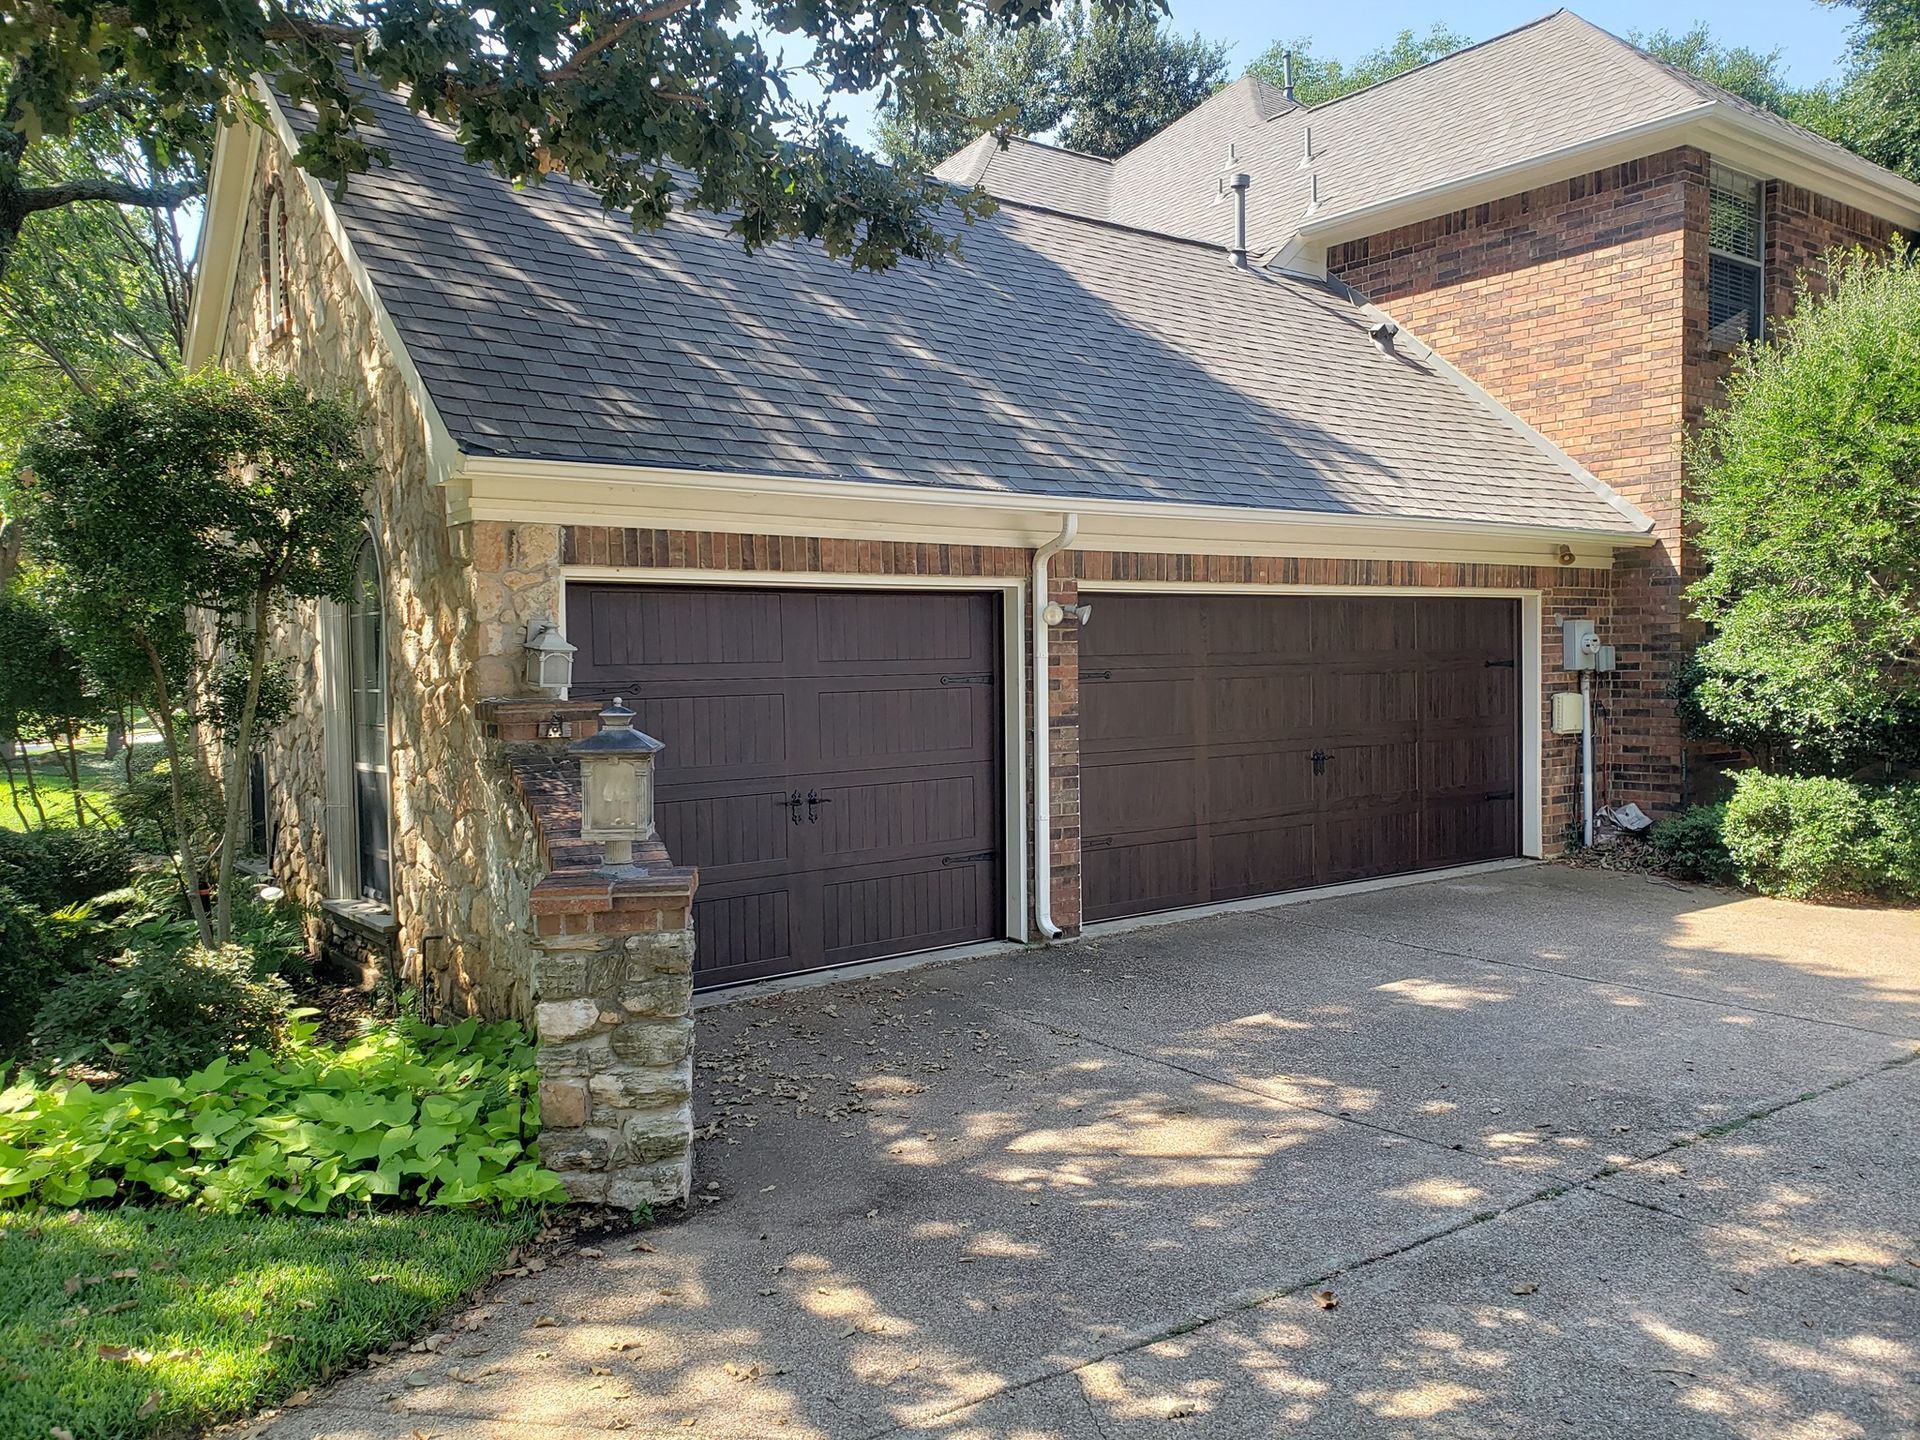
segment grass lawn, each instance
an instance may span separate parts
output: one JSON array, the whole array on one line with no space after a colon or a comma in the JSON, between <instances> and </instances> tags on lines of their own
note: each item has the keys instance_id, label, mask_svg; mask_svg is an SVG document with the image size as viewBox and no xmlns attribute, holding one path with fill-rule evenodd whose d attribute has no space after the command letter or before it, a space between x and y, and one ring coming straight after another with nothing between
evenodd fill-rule
<instances>
[{"instance_id":1,"label":"grass lawn","mask_svg":"<svg viewBox=\"0 0 1920 1440\"><path fill-rule=\"evenodd\" d=\"M0 774L0 827L15 830L38 827L38 816L27 788L27 765L31 764L33 781L49 822L56 825L74 824L75 809L72 786L63 756L43 747L13 758L14 790L10 797ZM124 757L105 758L103 736L92 734L83 736L77 751L81 792L89 807L89 820L102 813L111 819L114 813L109 798L114 788L124 780ZM161 747L157 739L137 743L133 748L136 769L150 765Z\"/></svg>"},{"instance_id":2,"label":"grass lawn","mask_svg":"<svg viewBox=\"0 0 1920 1440\"><path fill-rule=\"evenodd\" d=\"M129 1207L97 1211L0 1212L0 1436L102 1439L187 1431L273 1404L419 1328L484 1282L514 1247L538 1230L538 1216L503 1217L496 1211L433 1211L327 1218L241 1214L222 1217L192 1210Z\"/></svg>"}]
</instances>

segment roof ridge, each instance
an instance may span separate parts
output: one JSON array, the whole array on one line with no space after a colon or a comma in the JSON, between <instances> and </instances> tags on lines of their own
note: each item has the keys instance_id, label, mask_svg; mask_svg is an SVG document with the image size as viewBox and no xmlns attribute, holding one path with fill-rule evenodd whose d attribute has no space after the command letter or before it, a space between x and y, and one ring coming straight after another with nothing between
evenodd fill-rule
<instances>
[{"instance_id":1,"label":"roof ridge","mask_svg":"<svg viewBox=\"0 0 1920 1440\"><path fill-rule=\"evenodd\" d=\"M1563 16L1569 17L1583 24L1592 24L1568 8L1562 7L1480 41L1471 43L1447 54L1374 82L1366 86L1309 106L1300 107L1310 114L1318 114L1344 102L1395 84L1409 77L1451 62L1467 54L1487 48Z\"/></svg>"}]
</instances>

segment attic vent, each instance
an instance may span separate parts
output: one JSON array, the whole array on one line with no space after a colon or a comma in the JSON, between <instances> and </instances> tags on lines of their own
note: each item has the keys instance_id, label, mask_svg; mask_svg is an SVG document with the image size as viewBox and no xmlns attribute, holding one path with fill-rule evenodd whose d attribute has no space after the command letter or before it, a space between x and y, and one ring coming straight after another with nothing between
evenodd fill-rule
<instances>
[{"instance_id":1,"label":"attic vent","mask_svg":"<svg viewBox=\"0 0 1920 1440\"><path fill-rule=\"evenodd\" d=\"M1762 335L1764 311L1764 189L1761 181L1714 165L1710 173L1708 238L1709 244L1709 339L1714 345L1730 345Z\"/></svg>"}]
</instances>

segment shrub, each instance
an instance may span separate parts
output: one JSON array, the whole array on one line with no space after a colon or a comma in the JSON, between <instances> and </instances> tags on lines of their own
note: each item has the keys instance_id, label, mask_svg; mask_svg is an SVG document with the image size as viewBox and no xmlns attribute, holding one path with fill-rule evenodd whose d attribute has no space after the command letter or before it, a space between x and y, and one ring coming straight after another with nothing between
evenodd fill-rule
<instances>
[{"instance_id":1,"label":"shrub","mask_svg":"<svg viewBox=\"0 0 1920 1440\"><path fill-rule=\"evenodd\" d=\"M1740 775L1726 809L1724 839L1742 882L1764 893L1797 898L1852 896L1920 898L1920 785L1875 787L1827 777L1796 777L1747 772Z\"/></svg>"},{"instance_id":2,"label":"shrub","mask_svg":"<svg viewBox=\"0 0 1920 1440\"><path fill-rule=\"evenodd\" d=\"M157 1197L222 1212L257 1206L273 1210L342 1211L385 1196L437 1205L546 1202L567 1198L558 1178L540 1167L531 1148L539 1123L533 1046L517 1024L468 1022L444 1028L406 1019L371 1031L343 1049L314 1043L312 1024L295 1020L281 1060L258 1049L239 1061L222 1059L181 1078L145 1079L100 1092L84 1084L22 1085L0 1094L0 1205L18 1200L67 1207L89 1200Z\"/></svg>"},{"instance_id":3,"label":"shrub","mask_svg":"<svg viewBox=\"0 0 1920 1440\"><path fill-rule=\"evenodd\" d=\"M11 890L24 902L45 911L56 911L128 885L132 873L132 851L126 840L119 833L98 826L85 828L63 827L34 832L0 831L0 886Z\"/></svg>"},{"instance_id":4,"label":"shrub","mask_svg":"<svg viewBox=\"0 0 1920 1440\"><path fill-rule=\"evenodd\" d=\"M32 1042L35 1058L58 1070L80 1062L112 1074L178 1075L200 1068L217 1058L273 1046L287 1017L290 994L278 977L256 978L251 953L235 945L219 951L190 950L183 954L167 945L131 949L117 959L94 966L63 981L48 998L34 1020Z\"/></svg>"},{"instance_id":5,"label":"shrub","mask_svg":"<svg viewBox=\"0 0 1920 1440\"><path fill-rule=\"evenodd\" d=\"M1658 822L1650 831L1649 840L1655 852L1670 871L1681 878L1713 884L1728 884L1738 877L1723 835L1727 807L1717 804L1694 806Z\"/></svg>"},{"instance_id":6,"label":"shrub","mask_svg":"<svg viewBox=\"0 0 1920 1440\"><path fill-rule=\"evenodd\" d=\"M91 905L72 906L50 913L24 901L18 894L0 884L0 1060L22 1056L33 1020L54 989L84 969L109 948L111 938Z\"/></svg>"}]
</instances>

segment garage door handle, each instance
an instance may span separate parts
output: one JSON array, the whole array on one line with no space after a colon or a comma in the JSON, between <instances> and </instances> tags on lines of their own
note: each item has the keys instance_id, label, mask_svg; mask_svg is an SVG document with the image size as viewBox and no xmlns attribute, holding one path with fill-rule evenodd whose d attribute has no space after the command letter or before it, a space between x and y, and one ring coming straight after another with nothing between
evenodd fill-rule
<instances>
[{"instance_id":1,"label":"garage door handle","mask_svg":"<svg viewBox=\"0 0 1920 1440\"><path fill-rule=\"evenodd\" d=\"M775 806L789 809L791 823L797 825L801 823L800 808L802 801L800 793L796 790L787 799L776 799Z\"/></svg>"}]
</instances>

